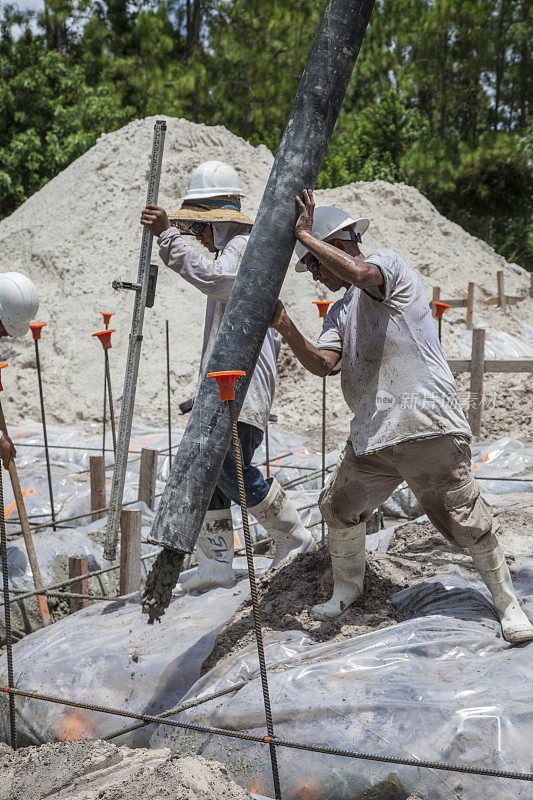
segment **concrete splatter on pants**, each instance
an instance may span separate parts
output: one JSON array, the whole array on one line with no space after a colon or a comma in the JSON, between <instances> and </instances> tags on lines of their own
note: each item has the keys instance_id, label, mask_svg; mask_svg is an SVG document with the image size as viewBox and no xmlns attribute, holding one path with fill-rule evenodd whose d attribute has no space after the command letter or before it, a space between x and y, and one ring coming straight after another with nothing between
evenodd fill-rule
<instances>
[{"instance_id":1,"label":"concrete splatter on pants","mask_svg":"<svg viewBox=\"0 0 533 800\"><path fill-rule=\"evenodd\" d=\"M447 540L464 549L492 531L492 513L490 507L481 497L479 487L471 472L471 455L468 439L460 435L444 435L429 438L407 441L361 456L356 456L350 441L346 444L330 481L320 496L320 509L328 527L344 529L369 520L374 509L383 504L399 484L406 481L432 523Z\"/></svg>"}]
</instances>

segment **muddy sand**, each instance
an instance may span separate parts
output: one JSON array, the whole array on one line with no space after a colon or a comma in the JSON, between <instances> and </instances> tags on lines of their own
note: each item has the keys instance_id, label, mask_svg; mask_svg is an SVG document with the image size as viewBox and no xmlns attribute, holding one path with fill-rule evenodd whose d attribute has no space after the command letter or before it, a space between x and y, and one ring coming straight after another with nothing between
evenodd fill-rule
<instances>
[{"instance_id":1,"label":"muddy sand","mask_svg":"<svg viewBox=\"0 0 533 800\"><path fill-rule=\"evenodd\" d=\"M446 572L454 565L467 576L476 577L477 573L468 554L449 544L429 522L403 524L396 532L387 552L367 552L367 564L364 595L338 618L327 622L316 621L310 614L310 607L329 599L332 589L332 574L328 546L320 547L317 551L300 556L287 566L280 566L258 579L258 590L263 633L287 630L303 630L313 641L320 642L348 638L392 625L404 618L392 605L390 599L393 594L424 579ZM239 608L219 633L213 651L203 664L202 673L207 672L221 660L254 641L249 597ZM533 512L516 508L495 507L495 529L506 552L531 552L531 548L512 546L517 542L523 545L533 526ZM514 559L511 554L508 559L511 565Z\"/></svg>"},{"instance_id":2,"label":"muddy sand","mask_svg":"<svg viewBox=\"0 0 533 800\"><path fill-rule=\"evenodd\" d=\"M167 750L130 749L99 740L77 740L24 748L14 752L6 745L0 744L0 800L84 800L192 800L251 800L251 795L232 781L223 765L197 756L180 757Z\"/></svg>"}]
</instances>

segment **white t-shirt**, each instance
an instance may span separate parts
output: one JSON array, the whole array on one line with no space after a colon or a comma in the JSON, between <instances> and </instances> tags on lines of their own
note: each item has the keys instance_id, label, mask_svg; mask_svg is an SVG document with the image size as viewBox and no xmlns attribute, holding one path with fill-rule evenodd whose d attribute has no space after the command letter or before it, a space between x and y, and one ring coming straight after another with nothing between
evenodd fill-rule
<instances>
[{"instance_id":1,"label":"white t-shirt","mask_svg":"<svg viewBox=\"0 0 533 800\"><path fill-rule=\"evenodd\" d=\"M383 295L375 286L369 291L350 286L343 298L333 304L326 318L317 347L343 353L340 362L341 380L344 397L353 414L350 437L356 454L360 455L378 450L406 440L449 434L472 435L460 405L454 379L442 352L435 324L420 276L393 251L379 250L364 259L380 268L384 280Z\"/></svg>"},{"instance_id":2,"label":"white t-shirt","mask_svg":"<svg viewBox=\"0 0 533 800\"><path fill-rule=\"evenodd\" d=\"M177 229L172 227L162 233L158 240L160 256L166 265L207 295L207 301L200 371L200 380L205 371L212 352L222 319L249 237L249 233L235 235L226 242L217 259L213 261L192 249ZM239 416L239 421L247 423L265 431L274 395L277 372L276 363L282 337L269 327Z\"/></svg>"}]
</instances>

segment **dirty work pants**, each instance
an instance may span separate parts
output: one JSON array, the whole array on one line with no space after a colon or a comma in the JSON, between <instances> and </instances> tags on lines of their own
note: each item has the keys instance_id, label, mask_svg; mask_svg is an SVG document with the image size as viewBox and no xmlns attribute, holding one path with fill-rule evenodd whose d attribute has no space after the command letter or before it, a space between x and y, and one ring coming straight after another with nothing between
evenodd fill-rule
<instances>
[{"instance_id":1,"label":"dirty work pants","mask_svg":"<svg viewBox=\"0 0 533 800\"><path fill-rule=\"evenodd\" d=\"M467 437L458 435L444 435L424 439L407 441L361 456L356 456L349 439L341 455L330 481L321 494L319 506L328 528L346 528L369 520L374 509L384 503L399 484L405 481L413 492L431 522L448 541L462 548L467 548L492 530L492 514L490 508L480 495L479 487L472 474L470 449Z\"/></svg>"},{"instance_id":2,"label":"dirty work pants","mask_svg":"<svg viewBox=\"0 0 533 800\"><path fill-rule=\"evenodd\" d=\"M263 440L263 432L258 428L247 423L238 422L238 432L243 470L243 475L247 505L251 507L259 504L268 494L270 487L259 469L251 463L255 452ZM232 439L228 450L213 494L208 509L215 510L229 508L232 501L240 506L240 499L233 443Z\"/></svg>"}]
</instances>

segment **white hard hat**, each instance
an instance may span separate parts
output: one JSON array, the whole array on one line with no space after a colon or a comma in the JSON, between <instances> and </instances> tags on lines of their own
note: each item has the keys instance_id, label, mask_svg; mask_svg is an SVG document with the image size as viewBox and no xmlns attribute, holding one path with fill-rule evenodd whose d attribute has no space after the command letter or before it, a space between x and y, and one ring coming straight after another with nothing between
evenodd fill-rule
<instances>
[{"instance_id":1,"label":"white hard hat","mask_svg":"<svg viewBox=\"0 0 533 800\"><path fill-rule=\"evenodd\" d=\"M190 200L224 196L244 196L242 185L236 170L229 165L221 161L208 161L201 164L193 170L190 177L186 195L181 199L185 202Z\"/></svg>"},{"instance_id":2,"label":"white hard hat","mask_svg":"<svg viewBox=\"0 0 533 800\"><path fill-rule=\"evenodd\" d=\"M30 321L36 316L39 306L39 297L35 286L29 278L17 272L7 272L0 275L0 321L9 335L13 337L22 337L28 332Z\"/></svg>"},{"instance_id":3,"label":"white hard hat","mask_svg":"<svg viewBox=\"0 0 533 800\"><path fill-rule=\"evenodd\" d=\"M336 234L344 230L348 231L351 230L360 236L365 233L369 226L370 222L368 219L361 219L355 220L344 211L336 207L328 206L315 207L313 220L312 235L316 238L322 240L327 240L331 238ZM295 249L298 260L296 267L296 272L302 272L306 271L306 266L301 259L310 251L301 243L297 241ZM336 238L343 238L341 235Z\"/></svg>"}]
</instances>

